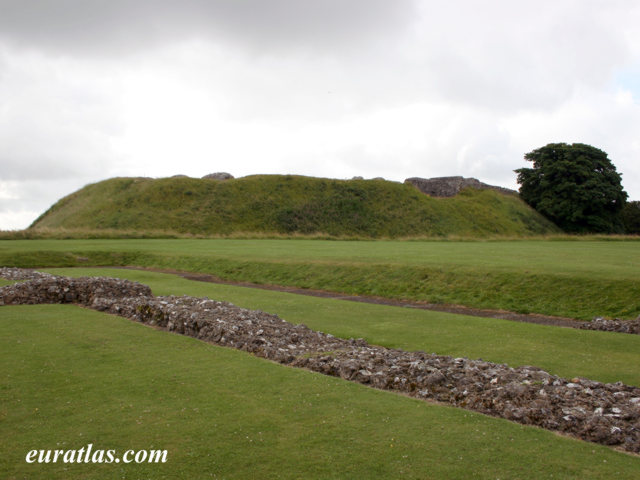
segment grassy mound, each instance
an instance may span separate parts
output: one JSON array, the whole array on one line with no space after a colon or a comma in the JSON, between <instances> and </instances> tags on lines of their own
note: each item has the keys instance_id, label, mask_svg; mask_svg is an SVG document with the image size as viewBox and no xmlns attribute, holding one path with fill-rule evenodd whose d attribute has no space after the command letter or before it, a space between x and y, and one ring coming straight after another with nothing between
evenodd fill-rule
<instances>
[{"instance_id":1,"label":"grassy mound","mask_svg":"<svg viewBox=\"0 0 640 480\"><path fill-rule=\"evenodd\" d=\"M457 235L470 237L503 236L524 236L559 232L557 228L514 195L505 195L494 191L467 189L454 198L432 198L421 193L414 186L381 180L337 180L287 175L261 175L223 181L180 177L156 179L138 178L115 178L89 185L59 201L33 223L32 229L100 230L109 231L175 232L181 234L210 235L236 235L246 233L286 235L299 234L305 235L324 234L337 237L362 237L366 238Z\"/></svg>"}]
</instances>

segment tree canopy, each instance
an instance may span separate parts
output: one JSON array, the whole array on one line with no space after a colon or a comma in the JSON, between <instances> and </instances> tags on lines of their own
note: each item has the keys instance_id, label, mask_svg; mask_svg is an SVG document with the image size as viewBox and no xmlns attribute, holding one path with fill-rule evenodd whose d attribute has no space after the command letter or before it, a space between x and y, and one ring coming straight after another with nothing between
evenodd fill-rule
<instances>
[{"instance_id":1,"label":"tree canopy","mask_svg":"<svg viewBox=\"0 0 640 480\"><path fill-rule=\"evenodd\" d=\"M626 204L622 211L622 220L624 227L625 233L632 234L640 234L640 201L631 201Z\"/></svg>"},{"instance_id":2,"label":"tree canopy","mask_svg":"<svg viewBox=\"0 0 640 480\"><path fill-rule=\"evenodd\" d=\"M524 158L533 163L533 168L522 168L517 170L521 198L539 212L554 222L565 231L575 233L586 233L590 232L607 233L622 232L622 224L620 214L625 204L627 196L622 187L620 175L604 151L586 144L575 143L570 145L565 143L553 143L540 148L526 154Z\"/></svg>"}]
</instances>

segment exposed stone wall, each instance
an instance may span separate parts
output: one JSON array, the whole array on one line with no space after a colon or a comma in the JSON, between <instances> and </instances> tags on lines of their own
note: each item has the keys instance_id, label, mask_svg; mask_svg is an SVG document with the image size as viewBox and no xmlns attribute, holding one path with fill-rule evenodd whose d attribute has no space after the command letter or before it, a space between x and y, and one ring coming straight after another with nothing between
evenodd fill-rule
<instances>
[{"instance_id":1,"label":"exposed stone wall","mask_svg":"<svg viewBox=\"0 0 640 480\"><path fill-rule=\"evenodd\" d=\"M589 322L584 322L579 325L580 329L594 330L634 334L640 334L640 316L634 320L624 320L618 319L608 320L598 316Z\"/></svg>"},{"instance_id":2,"label":"exposed stone wall","mask_svg":"<svg viewBox=\"0 0 640 480\"><path fill-rule=\"evenodd\" d=\"M92 305L96 298L120 298L149 297L153 294L148 286L126 280L101 277L83 277L79 278L48 276L44 276L20 283L0 288L0 305L73 303L88 306Z\"/></svg>"},{"instance_id":3,"label":"exposed stone wall","mask_svg":"<svg viewBox=\"0 0 640 480\"><path fill-rule=\"evenodd\" d=\"M370 345L365 340L347 340L310 329L303 325L293 325L274 315L204 298L182 297L153 297L146 286L122 280L99 278L70 279L65 277L47 276L0 288L0 300L5 304L38 303L76 303L221 345L236 348L288 365L300 367L358 382L377 388L402 392L422 399L438 401L522 423L571 434L588 441L618 446L630 452L640 452L640 388L617 383L605 384L581 378L566 380L531 366L514 368L485 361L384 348Z\"/></svg>"},{"instance_id":4,"label":"exposed stone wall","mask_svg":"<svg viewBox=\"0 0 640 480\"><path fill-rule=\"evenodd\" d=\"M0 277L12 281L18 281L40 279L45 278L49 278L54 277L50 274L36 271L35 270L19 268L1 267L0 270Z\"/></svg>"},{"instance_id":5,"label":"exposed stone wall","mask_svg":"<svg viewBox=\"0 0 640 480\"><path fill-rule=\"evenodd\" d=\"M226 172L218 172L214 173L208 174L202 177L202 179L222 180L221 181L232 179L234 178L234 176Z\"/></svg>"},{"instance_id":6,"label":"exposed stone wall","mask_svg":"<svg viewBox=\"0 0 640 480\"><path fill-rule=\"evenodd\" d=\"M450 177L437 177L428 179L415 177L406 179L404 183L413 185L423 193L435 197L452 197L456 195L463 189L469 187L479 189L490 189L498 191L505 194L517 194L516 191L496 186L486 184L474 178L465 178L461 176L454 176Z\"/></svg>"}]
</instances>

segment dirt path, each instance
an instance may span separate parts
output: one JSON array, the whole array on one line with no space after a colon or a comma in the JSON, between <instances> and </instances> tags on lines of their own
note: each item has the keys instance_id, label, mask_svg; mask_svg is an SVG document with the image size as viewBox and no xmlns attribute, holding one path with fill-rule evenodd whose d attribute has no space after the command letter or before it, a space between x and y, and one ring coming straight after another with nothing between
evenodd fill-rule
<instances>
[{"instance_id":1,"label":"dirt path","mask_svg":"<svg viewBox=\"0 0 640 480\"><path fill-rule=\"evenodd\" d=\"M168 269L159 269L135 267L104 267L108 268L119 268L135 270L144 270L177 275L189 280L212 283L275 291L325 298L375 304L436 311L480 317L493 318L546 325L573 328L578 328L583 321L564 317L550 316L538 314L521 314L502 310L480 309L458 305L432 304L424 302L392 299L382 297L350 295L328 291L276 285L267 285L223 280L215 276L207 274L186 272Z\"/></svg>"}]
</instances>

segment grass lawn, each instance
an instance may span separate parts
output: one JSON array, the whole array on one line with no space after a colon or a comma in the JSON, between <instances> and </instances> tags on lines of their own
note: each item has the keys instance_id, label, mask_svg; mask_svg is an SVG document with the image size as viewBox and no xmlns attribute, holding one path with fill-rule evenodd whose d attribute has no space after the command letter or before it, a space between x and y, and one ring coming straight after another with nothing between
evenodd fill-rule
<instances>
[{"instance_id":1,"label":"grass lawn","mask_svg":"<svg viewBox=\"0 0 640 480\"><path fill-rule=\"evenodd\" d=\"M51 273L75 276L86 275L111 276L139 281L150 286L156 295L183 294L229 301L243 307L262 310L276 314L292 323L303 323L312 328L346 338L365 338L369 343L407 350L420 350L441 354L488 360L513 366L534 365L567 378L579 376L606 382L622 381L628 384L640 385L640 336L554 327L404 308L328 299L232 286L190 281L177 276L151 272L116 269L49 269Z\"/></svg>"},{"instance_id":2,"label":"grass lawn","mask_svg":"<svg viewBox=\"0 0 640 480\"><path fill-rule=\"evenodd\" d=\"M103 240L0 240L0 264L10 266L37 267L46 266L131 265L209 273L230 280L295 286L355 294L453 304L564 316L589 320L595 316L634 318L640 314L640 241L570 240L479 241L452 242L438 241L370 241L189 239Z\"/></svg>"},{"instance_id":3,"label":"grass lawn","mask_svg":"<svg viewBox=\"0 0 640 480\"><path fill-rule=\"evenodd\" d=\"M0 307L0 477L8 479L37 478L57 479L296 478L314 478L519 479L543 478L568 479L637 479L640 459L602 446L560 437L545 431L452 408L440 406L305 371L280 366L242 352L217 347L189 338L160 331L127 320L72 306L37 306ZM27 464L23 459L31 449L78 449L91 443L95 449L168 449L168 461L164 464Z\"/></svg>"}]
</instances>

